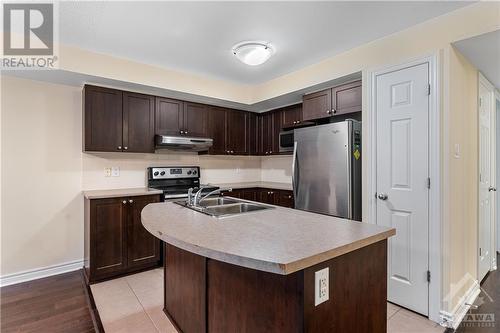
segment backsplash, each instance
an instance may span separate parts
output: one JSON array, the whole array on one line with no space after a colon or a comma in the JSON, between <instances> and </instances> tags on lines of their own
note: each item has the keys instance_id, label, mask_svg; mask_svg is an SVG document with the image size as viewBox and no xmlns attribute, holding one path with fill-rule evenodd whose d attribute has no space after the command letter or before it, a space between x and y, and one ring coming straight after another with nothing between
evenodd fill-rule
<instances>
[{"instance_id":1,"label":"backsplash","mask_svg":"<svg viewBox=\"0 0 500 333\"><path fill-rule=\"evenodd\" d=\"M201 183L221 183L255 181L261 180L261 157L239 156L219 156L197 155L192 153L166 152L162 152L155 154L135 154L113 153L82 153L82 189L86 190L141 187L146 185L147 181L146 168L152 166L201 166ZM115 177L105 177L105 168L111 168L118 167L121 175Z\"/></svg>"},{"instance_id":2,"label":"backsplash","mask_svg":"<svg viewBox=\"0 0 500 333\"><path fill-rule=\"evenodd\" d=\"M283 156L276 156L262 157L261 162L261 181L280 182L287 183L291 183L292 171L292 156L288 155Z\"/></svg>"}]
</instances>

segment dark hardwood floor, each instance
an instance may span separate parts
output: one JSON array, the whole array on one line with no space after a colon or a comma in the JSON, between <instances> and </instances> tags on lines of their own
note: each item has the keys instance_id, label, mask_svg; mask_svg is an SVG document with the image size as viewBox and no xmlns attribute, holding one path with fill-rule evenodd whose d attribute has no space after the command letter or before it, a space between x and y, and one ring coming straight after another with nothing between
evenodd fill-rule
<instances>
[{"instance_id":1,"label":"dark hardwood floor","mask_svg":"<svg viewBox=\"0 0 500 333\"><path fill-rule=\"evenodd\" d=\"M91 314L87 292L83 280L81 271L76 271L63 274L0 288L1 307L0 311L1 333L12 332L70 332L74 333L85 332L96 332Z\"/></svg>"},{"instance_id":2,"label":"dark hardwood floor","mask_svg":"<svg viewBox=\"0 0 500 333\"><path fill-rule=\"evenodd\" d=\"M476 309L471 309L467 314L457 330L454 332L459 333L487 333L500 332L500 270L496 270L488 275L481 285L481 292L475 303L479 307ZM497 263L500 259L500 255L497 254Z\"/></svg>"}]
</instances>

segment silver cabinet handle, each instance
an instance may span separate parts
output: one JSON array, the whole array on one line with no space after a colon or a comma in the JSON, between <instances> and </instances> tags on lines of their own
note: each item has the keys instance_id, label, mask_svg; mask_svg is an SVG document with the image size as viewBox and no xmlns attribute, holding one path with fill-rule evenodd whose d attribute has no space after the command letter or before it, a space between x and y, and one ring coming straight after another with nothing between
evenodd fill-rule
<instances>
[{"instance_id":1,"label":"silver cabinet handle","mask_svg":"<svg viewBox=\"0 0 500 333\"><path fill-rule=\"evenodd\" d=\"M326 112L327 114L331 114L329 113L332 111L328 110Z\"/></svg>"},{"instance_id":2,"label":"silver cabinet handle","mask_svg":"<svg viewBox=\"0 0 500 333\"><path fill-rule=\"evenodd\" d=\"M118 150L122 150L122 146L118 146L117 149Z\"/></svg>"},{"instance_id":3,"label":"silver cabinet handle","mask_svg":"<svg viewBox=\"0 0 500 333\"><path fill-rule=\"evenodd\" d=\"M336 109L332 109L332 113L335 114L337 112Z\"/></svg>"},{"instance_id":4,"label":"silver cabinet handle","mask_svg":"<svg viewBox=\"0 0 500 333\"><path fill-rule=\"evenodd\" d=\"M185 131L184 134L188 134L188 131Z\"/></svg>"},{"instance_id":5,"label":"silver cabinet handle","mask_svg":"<svg viewBox=\"0 0 500 333\"><path fill-rule=\"evenodd\" d=\"M129 201L129 203L133 203L134 202L131 198Z\"/></svg>"},{"instance_id":6,"label":"silver cabinet handle","mask_svg":"<svg viewBox=\"0 0 500 333\"><path fill-rule=\"evenodd\" d=\"M488 189L488 191L492 192L491 191L497 192L495 191L497 191L496 187L490 186Z\"/></svg>"},{"instance_id":7,"label":"silver cabinet handle","mask_svg":"<svg viewBox=\"0 0 500 333\"><path fill-rule=\"evenodd\" d=\"M125 204L128 202L125 200L123 200L122 203Z\"/></svg>"},{"instance_id":8,"label":"silver cabinet handle","mask_svg":"<svg viewBox=\"0 0 500 333\"><path fill-rule=\"evenodd\" d=\"M231 154L234 154L234 152L235 151L231 150Z\"/></svg>"},{"instance_id":9,"label":"silver cabinet handle","mask_svg":"<svg viewBox=\"0 0 500 333\"><path fill-rule=\"evenodd\" d=\"M126 146L125 145L124 150L128 150L128 147Z\"/></svg>"},{"instance_id":10,"label":"silver cabinet handle","mask_svg":"<svg viewBox=\"0 0 500 333\"><path fill-rule=\"evenodd\" d=\"M388 199L388 195L384 193L380 193L377 195L378 199L382 200L386 200Z\"/></svg>"},{"instance_id":11,"label":"silver cabinet handle","mask_svg":"<svg viewBox=\"0 0 500 333\"><path fill-rule=\"evenodd\" d=\"M184 134L184 131L182 130L180 130L180 134Z\"/></svg>"}]
</instances>

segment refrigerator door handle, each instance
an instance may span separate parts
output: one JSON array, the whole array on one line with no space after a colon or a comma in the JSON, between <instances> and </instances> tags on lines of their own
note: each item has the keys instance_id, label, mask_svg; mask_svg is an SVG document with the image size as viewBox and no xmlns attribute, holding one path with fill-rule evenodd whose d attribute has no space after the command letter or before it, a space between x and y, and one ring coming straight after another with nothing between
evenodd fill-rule
<instances>
[{"instance_id":1,"label":"refrigerator door handle","mask_svg":"<svg viewBox=\"0 0 500 333\"><path fill-rule=\"evenodd\" d=\"M296 172L298 171L297 158L297 141L295 141L294 144L293 149L292 168L292 186L293 194L296 201L297 195L297 187L298 183L297 181Z\"/></svg>"}]
</instances>

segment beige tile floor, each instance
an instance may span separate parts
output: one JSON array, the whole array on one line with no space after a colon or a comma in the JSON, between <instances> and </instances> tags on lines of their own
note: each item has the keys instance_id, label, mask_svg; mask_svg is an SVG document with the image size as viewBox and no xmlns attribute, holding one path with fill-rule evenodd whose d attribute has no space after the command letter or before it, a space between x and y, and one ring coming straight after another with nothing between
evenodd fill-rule
<instances>
[{"instance_id":1,"label":"beige tile floor","mask_svg":"<svg viewBox=\"0 0 500 333\"><path fill-rule=\"evenodd\" d=\"M147 333L151 332L176 333L177 331L162 311L163 305L163 269L156 269L92 285L91 289L106 333L113 333L117 332L124 333L128 332L135 333L142 332ZM387 314L388 322L387 328L389 333L443 333L444 329L426 318L388 302Z\"/></svg>"}]
</instances>

